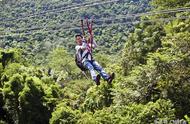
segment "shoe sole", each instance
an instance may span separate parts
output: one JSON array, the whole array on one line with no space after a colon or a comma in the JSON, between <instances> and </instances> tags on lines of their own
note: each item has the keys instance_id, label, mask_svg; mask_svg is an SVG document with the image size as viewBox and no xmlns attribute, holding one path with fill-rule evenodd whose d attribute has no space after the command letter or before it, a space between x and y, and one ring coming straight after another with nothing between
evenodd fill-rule
<instances>
[{"instance_id":1,"label":"shoe sole","mask_svg":"<svg viewBox=\"0 0 190 124\"><path fill-rule=\"evenodd\" d=\"M96 81L97 79L96 85L100 85L100 75L97 75L96 79L97 77Z\"/></svg>"},{"instance_id":2,"label":"shoe sole","mask_svg":"<svg viewBox=\"0 0 190 124\"><path fill-rule=\"evenodd\" d=\"M115 77L115 73L112 73L110 77L110 81L109 79L108 84L111 84L113 80Z\"/></svg>"}]
</instances>

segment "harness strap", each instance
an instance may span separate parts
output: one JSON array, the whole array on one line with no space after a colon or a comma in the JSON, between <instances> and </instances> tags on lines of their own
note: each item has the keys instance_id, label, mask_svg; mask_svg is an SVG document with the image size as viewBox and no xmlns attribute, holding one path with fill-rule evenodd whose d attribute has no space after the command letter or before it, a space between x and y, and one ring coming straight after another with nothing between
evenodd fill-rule
<instances>
[{"instance_id":1,"label":"harness strap","mask_svg":"<svg viewBox=\"0 0 190 124\"><path fill-rule=\"evenodd\" d=\"M90 49L90 50L92 54L92 44L93 40L92 27L92 22L94 21L91 21L91 24L88 20L88 18L86 18L86 22L89 34L90 34L90 38L89 41L91 44L91 48L89 45Z\"/></svg>"},{"instance_id":2,"label":"harness strap","mask_svg":"<svg viewBox=\"0 0 190 124\"><path fill-rule=\"evenodd\" d=\"M90 26L90 34L91 46L91 54L92 52L93 39L92 28L93 18L92 18Z\"/></svg>"},{"instance_id":3,"label":"harness strap","mask_svg":"<svg viewBox=\"0 0 190 124\"><path fill-rule=\"evenodd\" d=\"M90 57L91 61L93 58L91 53L87 50L84 51L80 50L80 52L77 56L78 59L76 59L82 63L83 59L87 57L89 54L91 58ZM88 59L89 59L89 58L88 57Z\"/></svg>"}]
</instances>

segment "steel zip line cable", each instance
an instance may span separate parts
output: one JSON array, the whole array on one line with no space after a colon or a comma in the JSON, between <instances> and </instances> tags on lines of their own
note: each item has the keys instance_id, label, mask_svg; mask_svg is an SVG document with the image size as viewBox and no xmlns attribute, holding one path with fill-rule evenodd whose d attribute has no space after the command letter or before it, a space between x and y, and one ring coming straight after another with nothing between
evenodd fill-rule
<instances>
[{"instance_id":1,"label":"steel zip line cable","mask_svg":"<svg viewBox=\"0 0 190 124\"><path fill-rule=\"evenodd\" d=\"M126 16L131 17L137 17L149 15L161 14L165 14L179 12L189 12L190 10L190 8L176 8L178 9L164 10L157 11L151 12L142 13L134 14L120 15L117 17L122 18L126 18ZM96 20L101 21L110 20L114 18L112 16L111 18L103 19L102 20L98 19Z\"/></svg>"},{"instance_id":2,"label":"steel zip line cable","mask_svg":"<svg viewBox=\"0 0 190 124\"><path fill-rule=\"evenodd\" d=\"M190 19L190 16L180 16L182 17L177 17L163 18L149 20L145 20L130 22L124 22L118 23L108 24L102 25L94 26L94 28L98 28L102 27L113 26L121 24L121 25L126 24L132 24L147 23L156 22L160 21L165 22L171 21L177 19Z\"/></svg>"},{"instance_id":3,"label":"steel zip line cable","mask_svg":"<svg viewBox=\"0 0 190 124\"><path fill-rule=\"evenodd\" d=\"M82 7L83 8L95 6L100 5L106 4L110 3L119 2L119 0L102 1L101 0L97 2L91 2L85 3L78 5L69 6L61 9L55 10L57 9L52 10L45 12L34 14L24 16L19 18L5 19L0 19L0 21L8 21L19 20L27 18L30 18L42 15L44 15L48 12L48 13L52 13L50 12L55 13L53 12L59 13L72 10L78 9Z\"/></svg>"},{"instance_id":4,"label":"steel zip line cable","mask_svg":"<svg viewBox=\"0 0 190 124\"><path fill-rule=\"evenodd\" d=\"M128 21L121 23L103 24L105 25L95 25L94 28L106 27L111 26L120 25L118 24L125 25L132 24L147 23L156 22L160 21L158 22L162 21L164 22L168 21L166 22L171 21L177 19L190 19L190 16L184 16L180 17L176 17L164 18L155 19L151 20L144 20L140 21L128 22ZM66 30L70 30L79 29L80 31L80 27L71 27L63 29L66 31ZM25 33L21 34L14 34L10 36L14 36L25 35L23 34L27 35L31 35L31 33ZM46 30L48 31L43 31L43 33L56 32L54 31L50 31ZM4 38L9 36L11 35L3 35L5 36L0 36L0 38ZM59 28L61 27L56 27Z\"/></svg>"},{"instance_id":5,"label":"steel zip line cable","mask_svg":"<svg viewBox=\"0 0 190 124\"><path fill-rule=\"evenodd\" d=\"M100 1L88 2L77 5L70 6L63 8L60 9L62 10L56 9L48 10L43 12L32 14L26 15L19 18L5 19L0 19L0 21L10 21L23 19L27 18L31 18L37 16L44 15L49 12L54 12L58 13L66 11L78 9L78 8L83 7L83 8L86 7L91 7L93 6L106 4L115 2L119 2L119 0L105 1L104 1L98 0ZM168 13L166 12L168 11L174 11L175 13L175 9L171 9L167 10L161 10L157 12L162 12ZM186 7L184 8L178 8L179 12L180 10L183 11L185 10L183 9L190 9L190 7ZM133 14L129 14L132 16L133 16ZM151 12L151 14L154 13L154 12ZM157 13L156 11L155 14L157 14ZM148 11L147 14L149 13ZM140 14L139 16L141 16ZM93 5L90 5L91 4ZM75 8L72 8L73 7Z\"/></svg>"},{"instance_id":6,"label":"steel zip line cable","mask_svg":"<svg viewBox=\"0 0 190 124\"><path fill-rule=\"evenodd\" d=\"M31 13L25 14L17 18L15 18L9 19L12 20L23 19L29 17L33 17L41 15L45 15L47 13L51 12L55 12L61 9L68 9L73 7L80 6L88 4L92 4L98 2L103 2L100 0L96 1L90 2L84 2L86 3L72 5L68 6L65 6L62 8L63 7L55 9L50 9L42 12L36 13ZM2 17L0 20L1 21L3 21ZM10 20L8 19L5 21L9 21Z\"/></svg>"},{"instance_id":7,"label":"steel zip line cable","mask_svg":"<svg viewBox=\"0 0 190 124\"><path fill-rule=\"evenodd\" d=\"M190 12L190 8L177 8L179 9L165 10L150 12L140 13L134 14L120 15L116 16L120 18L116 18L118 19L126 18L126 16L130 18L133 17L134 19L134 17L149 16L163 14L175 13L180 12ZM100 20L102 19L98 19L98 21L104 21L109 20L107 21L114 19L115 19L115 17L109 17L111 18L104 19Z\"/></svg>"},{"instance_id":8,"label":"steel zip line cable","mask_svg":"<svg viewBox=\"0 0 190 124\"><path fill-rule=\"evenodd\" d=\"M135 18L136 17L144 16L148 15L146 16L157 14L166 14L170 13L183 12L190 12L190 7L189 9L179 8L178 9L170 11L162 10L163 11L153 12L140 13L134 14L129 14L125 16L124 15L120 16L116 16L115 18L110 18L98 19L94 19L94 23L109 21L112 21L122 19L130 19L131 17ZM21 32L25 31L36 30L48 28L53 28L57 26L43 26L41 27L37 27L27 28L23 30L10 30L8 31L17 32ZM77 20L73 20L72 23L69 23L65 22L59 26L67 26L67 27L71 25L71 26L73 25L77 25L79 21Z\"/></svg>"}]
</instances>

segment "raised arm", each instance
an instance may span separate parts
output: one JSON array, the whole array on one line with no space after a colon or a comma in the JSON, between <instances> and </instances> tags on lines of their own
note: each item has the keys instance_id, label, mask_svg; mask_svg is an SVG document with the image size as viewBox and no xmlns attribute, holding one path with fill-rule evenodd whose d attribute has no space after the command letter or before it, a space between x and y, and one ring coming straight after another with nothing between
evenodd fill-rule
<instances>
[{"instance_id":1,"label":"raised arm","mask_svg":"<svg viewBox=\"0 0 190 124\"><path fill-rule=\"evenodd\" d=\"M98 46L96 42L93 37L93 33L92 36L89 36L88 41L88 45L93 48L96 48ZM92 40L92 44L91 42Z\"/></svg>"},{"instance_id":2,"label":"raised arm","mask_svg":"<svg viewBox=\"0 0 190 124\"><path fill-rule=\"evenodd\" d=\"M79 49L83 50L87 49L87 44L84 40L82 43L82 45L78 45L75 47L76 51L81 50Z\"/></svg>"},{"instance_id":3,"label":"raised arm","mask_svg":"<svg viewBox=\"0 0 190 124\"><path fill-rule=\"evenodd\" d=\"M90 42L88 43L90 47L95 48L98 46L95 40L93 40L92 45Z\"/></svg>"}]
</instances>

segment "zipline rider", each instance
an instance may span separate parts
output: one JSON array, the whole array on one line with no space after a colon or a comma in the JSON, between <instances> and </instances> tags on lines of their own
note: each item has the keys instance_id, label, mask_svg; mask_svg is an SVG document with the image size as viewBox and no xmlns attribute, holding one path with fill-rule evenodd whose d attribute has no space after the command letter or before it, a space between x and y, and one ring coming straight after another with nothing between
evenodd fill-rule
<instances>
[{"instance_id":1,"label":"zipline rider","mask_svg":"<svg viewBox=\"0 0 190 124\"><path fill-rule=\"evenodd\" d=\"M113 73L110 75L107 74L104 70L98 63L98 62L94 60L92 56L92 52L91 52L93 48L97 47L97 45L95 41L91 41L91 43L84 39L82 35L78 34L75 36L76 42L77 44L75 48L76 50L76 56L75 60L77 65L82 71L86 70L86 69L90 71L91 76L92 80L96 82L96 85L100 85L100 77L101 77L109 83L107 84L111 84L111 83L114 78L115 74ZM96 75L95 69L99 74Z\"/></svg>"}]
</instances>

